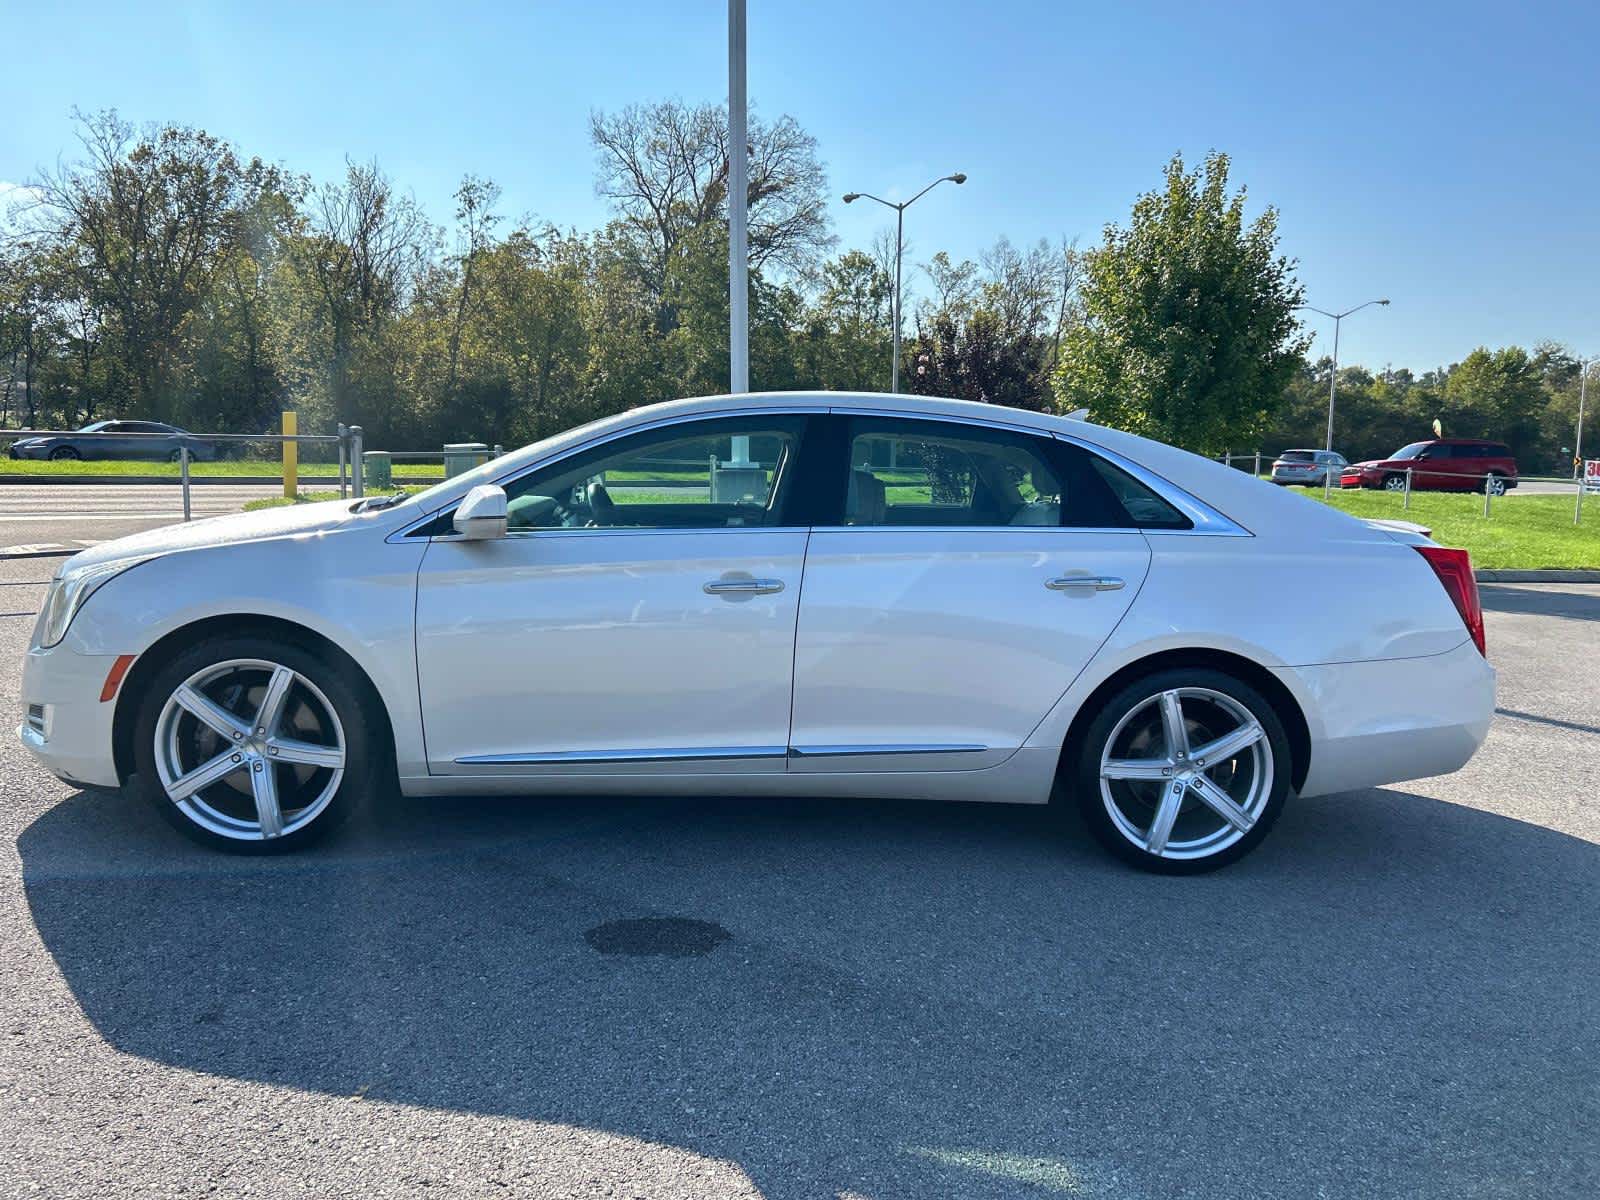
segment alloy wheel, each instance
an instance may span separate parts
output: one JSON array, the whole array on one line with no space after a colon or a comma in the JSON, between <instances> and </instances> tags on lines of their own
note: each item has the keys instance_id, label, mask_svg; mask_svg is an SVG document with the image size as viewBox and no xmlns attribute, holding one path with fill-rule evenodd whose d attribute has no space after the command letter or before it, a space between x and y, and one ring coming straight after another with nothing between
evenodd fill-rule
<instances>
[{"instance_id":1,"label":"alloy wheel","mask_svg":"<svg viewBox=\"0 0 1600 1200\"><path fill-rule=\"evenodd\" d=\"M1272 795L1274 763L1270 740L1260 722L1237 700L1209 687L1171 688L1139 701L1120 719L1103 745L1099 772L1102 801L1115 829L1134 846L1158 858L1201 859L1220 853L1244 838L1260 819Z\"/></svg>"},{"instance_id":2,"label":"alloy wheel","mask_svg":"<svg viewBox=\"0 0 1600 1200\"><path fill-rule=\"evenodd\" d=\"M1403 477L1399 476L1390 476L1385 481L1384 485L1386 490L1397 492L1405 490L1405 481Z\"/></svg>"},{"instance_id":3,"label":"alloy wheel","mask_svg":"<svg viewBox=\"0 0 1600 1200\"><path fill-rule=\"evenodd\" d=\"M345 734L336 710L319 688L302 674L280 664L260 659L234 659L207 666L189 677L168 697L155 724L154 761L166 796L192 822L215 835L240 840L271 840L305 827L326 809L338 791L346 765Z\"/></svg>"}]
</instances>

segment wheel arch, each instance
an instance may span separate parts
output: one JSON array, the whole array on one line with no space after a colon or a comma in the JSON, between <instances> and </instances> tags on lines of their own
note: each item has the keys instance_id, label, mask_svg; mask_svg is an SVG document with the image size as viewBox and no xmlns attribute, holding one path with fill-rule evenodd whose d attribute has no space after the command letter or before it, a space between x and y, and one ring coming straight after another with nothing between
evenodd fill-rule
<instances>
[{"instance_id":1,"label":"wheel arch","mask_svg":"<svg viewBox=\"0 0 1600 1200\"><path fill-rule=\"evenodd\" d=\"M208 616L171 630L140 653L118 690L112 728L113 759L118 781L125 784L134 771L134 732L138 711L153 678L174 653L205 638L224 634L265 636L290 641L319 654L345 672L364 691L373 711L380 714L382 728L377 732L389 760L393 759L394 743L393 718L376 685L361 664L330 638L304 625L279 617L247 613Z\"/></svg>"},{"instance_id":2,"label":"wheel arch","mask_svg":"<svg viewBox=\"0 0 1600 1200\"><path fill-rule=\"evenodd\" d=\"M1287 686L1270 670L1250 658L1225 650L1196 647L1162 650L1126 664L1100 682L1078 707L1063 741L1056 777L1073 761L1086 728L1113 694L1135 680L1158 671L1186 667L1202 667L1227 673L1256 689L1272 706L1283 725L1290 744L1292 759L1291 781L1296 790L1303 786L1309 770L1311 751L1310 729L1302 708Z\"/></svg>"}]
</instances>

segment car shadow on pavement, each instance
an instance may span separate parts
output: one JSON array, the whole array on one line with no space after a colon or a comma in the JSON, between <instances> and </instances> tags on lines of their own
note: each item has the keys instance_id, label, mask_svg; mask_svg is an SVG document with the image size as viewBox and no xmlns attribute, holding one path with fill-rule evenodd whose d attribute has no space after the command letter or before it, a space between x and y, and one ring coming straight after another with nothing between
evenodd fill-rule
<instances>
[{"instance_id":1,"label":"car shadow on pavement","mask_svg":"<svg viewBox=\"0 0 1600 1200\"><path fill-rule=\"evenodd\" d=\"M184 1069L326 1093L609 1130L737 1163L765 1196L1276 1195L1581 1194L1594 1180L1600 1050L1600 847L1537 827L1396 790L1291 803L1274 835L1249 859L1210 877L1158 878L1125 869L1039 810L967 805L699 800L396 800L381 817L295 859L235 859L195 849L114 794L78 792L39 818L20 837L26 895L38 932L89 1020L116 1049ZM630 956L639 917L699 921L664 954Z\"/></svg>"},{"instance_id":2,"label":"car shadow on pavement","mask_svg":"<svg viewBox=\"0 0 1600 1200\"><path fill-rule=\"evenodd\" d=\"M1498 612L1543 616L1552 616L1578 620L1600 620L1600 590L1581 592L1547 586L1539 588L1518 587L1483 583L1479 585L1480 602L1485 609Z\"/></svg>"}]
</instances>

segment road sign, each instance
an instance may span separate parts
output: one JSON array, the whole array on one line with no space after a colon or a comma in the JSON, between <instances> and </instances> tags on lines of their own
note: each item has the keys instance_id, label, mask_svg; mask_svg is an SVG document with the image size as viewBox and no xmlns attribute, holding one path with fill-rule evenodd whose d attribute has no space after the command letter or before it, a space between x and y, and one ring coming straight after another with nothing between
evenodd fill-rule
<instances>
[{"instance_id":1,"label":"road sign","mask_svg":"<svg viewBox=\"0 0 1600 1200\"><path fill-rule=\"evenodd\" d=\"M1600 493L1600 459L1587 459L1584 463L1584 471L1583 475L1585 491Z\"/></svg>"}]
</instances>

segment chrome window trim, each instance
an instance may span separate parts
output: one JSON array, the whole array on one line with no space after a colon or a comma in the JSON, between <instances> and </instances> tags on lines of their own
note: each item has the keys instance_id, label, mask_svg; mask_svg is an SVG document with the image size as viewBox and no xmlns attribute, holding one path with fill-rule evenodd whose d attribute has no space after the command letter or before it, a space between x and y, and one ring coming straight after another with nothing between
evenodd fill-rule
<instances>
[{"instance_id":1,"label":"chrome window trim","mask_svg":"<svg viewBox=\"0 0 1600 1200\"><path fill-rule=\"evenodd\" d=\"M433 535L428 542L446 544L477 540L486 545L511 540L551 538L607 536L632 537L652 535L665 536L747 534L764 533L808 533L811 527L801 526L752 526L660 527L598 527L552 528L509 530L504 536L490 539L470 539L456 533Z\"/></svg>"},{"instance_id":2,"label":"chrome window trim","mask_svg":"<svg viewBox=\"0 0 1600 1200\"><path fill-rule=\"evenodd\" d=\"M891 755L919 755L934 754L938 755L983 753L991 750L988 746L973 744L892 744L870 745L840 745L790 746L788 752L790 757L800 758L849 757Z\"/></svg>"},{"instance_id":3,"label":"chrome window trim","mask_svg":"<svg viewBox=\"0 0 1600 1200\"><path fill-rule=\"evenodd\" d=\"M501 476L494 477L489 482L504 488L530 474L613 441L658 429L699 421L712 421L749 416L803 416L825 414L830 411L826 404L804 402L779 408L749 405L715 411L673 415L593 437L577 445L569 447ZM459 502L458 498L443 503L391 533L385 540L391 542L404 541L418 528ZM655 529L650 532L684 532L680 530ZM450 535L442 535L433 540L450 540ZM775 528L763 526L734 528Z\"/></svg>"},{"instance_id":4,"label":"chrome window trim","mask_svg":"<svg viewBox=\"0 0 1600 1200\"><path fill-rule=\"evenodd\" d=\"M781 759L787 756L788 748L784 746L665 748L475 755L455 758L455 765L577 765L696 761L719 761L749 759Z\"/></svg>"}]
</instances>

